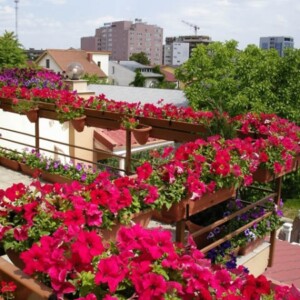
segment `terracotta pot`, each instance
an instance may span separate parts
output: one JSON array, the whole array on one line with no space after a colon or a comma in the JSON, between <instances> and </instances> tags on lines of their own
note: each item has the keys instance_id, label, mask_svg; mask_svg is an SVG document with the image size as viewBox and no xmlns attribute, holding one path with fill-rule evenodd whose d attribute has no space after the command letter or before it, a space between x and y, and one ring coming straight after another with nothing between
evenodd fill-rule
<instances>
[{"instance_id":1,"label":"terracotta pot","mask_svg":"<svg viewBox=\"0 0 300 300\"><path fill-rule=\"evenodd\" d=\"M53 174L48 172L42 171L41 176L42 179L48 182L53 183L71 183L73 180L70 178L65 177L58 174Z\"/></svg>"},{"instance_id":2,"label":"terracotta pot","mask_svg":"<svg viewBox=\"0 0 300 300\"><path fill-rule=\"evenodd\" d=\"M71 120L72 125L76 131L81 132L84 130L86 120L86 116L82 116L82 117L75 118Z\"/></svg>"},{"instance_id":3,"label":"terracotta pot","mask_svg":"<svg viewBox=\"0 0 300 300\"><path fill-rule=\"evenodd\" d=\"M133 134L134 137L139 144L142 145L146 144L148 140L150 133L150 132L152 129L152 127L150 126L139 124L136 128L132 128L131 130Z\"/></svg>"},{"instance_id":4,"label":"terracotta pot","mask_svg":"<svg viewBox=\"0 0 300 300\"><path fill-rule=\"evenodd\" d=\"M145 228L147 227L150 221L153 214L153 210L149 209L136 214L132 217L132 223L138 224ZM101 230L102 236L103 239L108 242L112 241L113 242L116 240L117 234L121 226L125 226L127 225L119 224L115 224L110 230L108 229L103 229Z\"/></svg>"},{"instance_id":5,"label":"terracotta pot","mask_svg":"<svg viewBox=\"0 0 300 300\"><path fill-rule=\"evenodd\" d=\"M38 119L38 113L39 109L37 108L31 110L27 112L26 111L26 115L28 119L31 123L36 123Z\"/></svg>"},{"instance_id":6,"label":"terracotta pot","mask_svg":"<svg viewBox=\"0 0 300 300\"><path fill-rule=\"evenodd\" d=\"M19 171L20 170L20 166L18 161L17 160L13 160L5 157L0 157L0 164L5 167L15 171Z\"/></svg>"},{"instance_id":7,"label":"terracotta pot","mask_svg":"<svg viewBox=\"0 0 300 300\"><path fill-rule=\"evenodd\" d=\"M258 238L252 241L251 241L244 246L240 246L238 254L241 255L246 255L254 250L254 249L263 244L264 240L263 236L262 238Z\"/></svg>"},{"instance_id":8,"label":"terracotta pot","mask_svg":"<svg viewBox=\"0 0 300 300\"><path fill-rule=\"evenodd\" d=\"M235 196L235 192L236 192L234 187L229 187L231 188L226 188L220 189L212 193L208 193L204 195L199 199L195 200L186 199L172 205L170 209L164 208L157 214L154 215L155 220L160 214L165 220L169 220L167 223L179 222L178 221L188 218L188 216L193 215L197 213L215 205L222 202Z\"/></svg>"}]
</instances>

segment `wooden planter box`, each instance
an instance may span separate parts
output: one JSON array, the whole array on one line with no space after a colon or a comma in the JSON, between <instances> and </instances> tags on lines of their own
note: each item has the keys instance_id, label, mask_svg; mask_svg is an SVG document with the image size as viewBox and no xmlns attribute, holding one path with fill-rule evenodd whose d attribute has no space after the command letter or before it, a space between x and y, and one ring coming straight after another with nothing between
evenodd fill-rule
<instances>
[{"instance_id":1,"label":"wooden planter box","mask_svg":"<svg viewBox=\"0 0 300 300\"><path fill-rule=\"evenodd\" d=\"M45 171L41 171L41 177L44 181L52 183L70 183L74 181L73 179L62 176L58 174L53 174Z\"/></svg>"},{"instance_id":2,"label":"wooden planter box","mask_svg":"<svg viewBox=\"0 0 300 300\"><path fill-rule=\"evenodd\" d=\"M38 170L37 168L33 168L29 166L24 163L20 163L20 169L23 174L33 177L37 174Z\"/></svg>"},{"instance_id":3,"label":"wooden planter box","mask_svg":"<svg viewBox=\"0 0 300 300\"><path fill-rule=\"evenodd\" d=\"M12 107L12 99L2 98L0 98L0 108L4 110L3 111L11 112L15 112Z\"/></svg>"},{"instance_id":4,"label":"wooden planter box","mask_svg":"<svg viewBox=\"0 0 300 300\"><path fill-rule=\"evenodd\" d=\"M188 199L182 200L178 203L172 205L171 209L164 208L160 211L154 213L154 219L160 220L167 223L171 223L180 221L186 219L190 216L222 202L235 196L236 191L234 187L224 188L217 191L213 193L208 193L204 195L200 199L194 200Z\"/></svg>"},{"instance_id":5,"label":"wooden planter box","mask_svg":"<svg viewBox=\"0 0 300 300\"><path fill-rule=\"evenodd\" d=\"M96 127L114 130L120 129L120 125L123 117L124 117L124 115L120 113L111 112L107 111L100 111L93 109L85 109L86 120L86 124L87 126Z\"/></svg>"},{"instance_id":6,"label":"wooden planter box","mask_svg":"<svg viewBox=\"0 0 300 300\"><path fill-rule=\"evenodd\" d=\"M169 140L173 140L176 142L194 141L198 138L205 138L208 136L208 132L207 128L203 125L199 124L195 124L184 122L174 121L161 119L157 119L148 117L139 117L139 122L142 124L152 126L152 129L150 133L150 137L161 139Z\"/></svg>"},{"instance_id":7,"label":"wooden planter box","mask_svg":"<svg viewBox=\"0 0 300 300\"><path fill-rule=\"evenodd\" d=\"M19 171L20 170L20 166L18 161L17 160L13 160L5 157L0 157L0 164L5 167L7 168L15 171Z\"/></svg>"},{"instance_id":8,"label":"wooden planter box","mask_svg":"<svg viewBox=\"0 0 300 300\"><path fill-rule=\"evenodd\" d=\"M145 228L147 228L149 223L151 219L153 214L153 210L149 209L144 211L143 211L134 215L132 219L131 223L136 224L138 224ZM103 239L108 242L114 242L116 239L117 233L121 226L125 226L127 225L117 224L110 229L102 229L101 232Z\"/></svg>"},{"instance_id":9,"label":"wooden planter box","mask_svg":"<svg viewBox=\"0 0 300 300\"><path fill-rule=\"evenodd\" d=\"M251 241L244 246L240 247L239 250L238 254L241 255L246 255L251 252L258 247L264 243L264 238L258 238L252 241Z\"/></svg>"},{"instance_id":10,"label":"wooden planter box","mask_svg":"<svg viewBox=\"0 0 300 300\"><path fill-rule=\"evenodd\" d=\"M41 283L35 280L28 276L18 268L14 265L6 260L2 257L0 257L0 279L7 281L12 281L18 286L14 294L15 296L15 300L44 300L49 299L52 293L52 290Z\"/></svg>"}]
</instances>

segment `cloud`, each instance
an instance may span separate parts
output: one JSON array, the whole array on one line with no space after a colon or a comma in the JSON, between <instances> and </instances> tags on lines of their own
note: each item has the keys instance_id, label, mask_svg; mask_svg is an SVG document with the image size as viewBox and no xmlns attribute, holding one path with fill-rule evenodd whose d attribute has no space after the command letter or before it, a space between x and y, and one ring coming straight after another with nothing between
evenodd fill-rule
<instances>
[{"instance_id":1,"label":"cloud","mask_svg":"<svg viewBox=\"0 0 300 300\"><path fill-rule=\"evenodd\" d=\"M52 4L59 5L63 5L67 3L67 0L46 0L46 2L48 2Z\"/></svg>"}]
</instances>

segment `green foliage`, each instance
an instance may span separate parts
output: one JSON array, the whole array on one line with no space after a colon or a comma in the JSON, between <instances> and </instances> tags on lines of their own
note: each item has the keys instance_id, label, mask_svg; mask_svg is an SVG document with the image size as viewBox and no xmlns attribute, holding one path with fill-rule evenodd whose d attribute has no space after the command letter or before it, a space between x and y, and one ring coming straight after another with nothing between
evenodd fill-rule
<instances>
[{"instance_id":1,"label":"green foliage","mask_svg":"<svg viewBox=\"0 0 300 300\"><path fill-rule=\"evenodd\" d=\"M144 87L146 79L142 74L140 70L136 70L136 73L134 81L133 81L129 84L130 86L139 87Z\"/></svg>"},{"instance_id":2,"label":"green foliage","mask_svg":"<svg viewBox=\"0 0 300 300\"><path fill-rule=\"evenodd\" d=\"M107 80L105 79L103 79L99 78L97 74L91 74L85 73L83 77L82 78L83 80L87 80L87 83L90 84L107 84Z\"/></svg>"},{"instance_id":3,"label":"green foliage","mask_svg":"<svg viewBox=\"0 0 300 300\"><path fill-rule=\"evenodd\" d=\"M207 46L201 45L194 49L191 57L188 61L175 71L176 77L185 84L185 93L192 107L196 109L213 110L218 110L221 108L232 116L245 113L250 111L254 112L275 113L282 117L300 124L298 109L300 102L300 49L288 49L283 57L279 56L276 50L263 50L254 45L248 45L246 49L242 51L237 50L238 45L236 41L229 41L224 43L216 42Z\"/></svg>"},{"instance_id":4,"label":"green foliage","mask_svg":"<svg viewBox=\"0 0 300 300\"><path fill-rule=\"evenodd\" d=\"M16 36L14 36L13 32L9 32L5 31L5 33L1 36L0 37L0 69L4 68L21 67L25 66L26 64L26 56L25 52L22 48L21 44L17 40Z\"/></svg>"},{"instance_id":5,"label":"green foliage","mask_svg":"<svg viewBox=\"0 0 300 300\"><path fill-rule=\"evenodd\" d=\"M176 88L176 84L171 82L166 81L165 79L165 75L161 72L160 67L161 66L157 66L159 65L153 67L152 71L155 73L162 75L164 77L158 78L157 77L158 82L152 86L150 87L154 88L169 89L174 89Z\"/></svg>"},{"instance_id":6,"label":"green foliage","mask_svg":"<svg viewBox=\"0 0 300 300\"><path fill-rule=\"evenodd\" d=\"M129 58L129 60L138 62L139 63L145 65L150 65L150 61L146 53L145 52L141 52L139 53L133 53Z\"/></svg>"}]
</instances>

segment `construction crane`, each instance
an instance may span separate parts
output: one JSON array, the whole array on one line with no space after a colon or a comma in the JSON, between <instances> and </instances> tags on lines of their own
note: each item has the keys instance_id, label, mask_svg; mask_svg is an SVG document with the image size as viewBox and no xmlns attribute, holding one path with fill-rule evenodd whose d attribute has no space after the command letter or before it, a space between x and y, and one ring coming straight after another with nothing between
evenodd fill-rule
<instances>
[{"instance_id":1,"label":"construction crane","mask_svg":"<svg viewBox=\"0 0 300 300\"><path fill-rule=\"evenodd\" d=\"M190 26L194 28L195 35L197 35L197 31L201 28L200 27L194 24L192 24L186 21L182 20L182 22L189 26Z\"/></svg>"}]
</instances>

